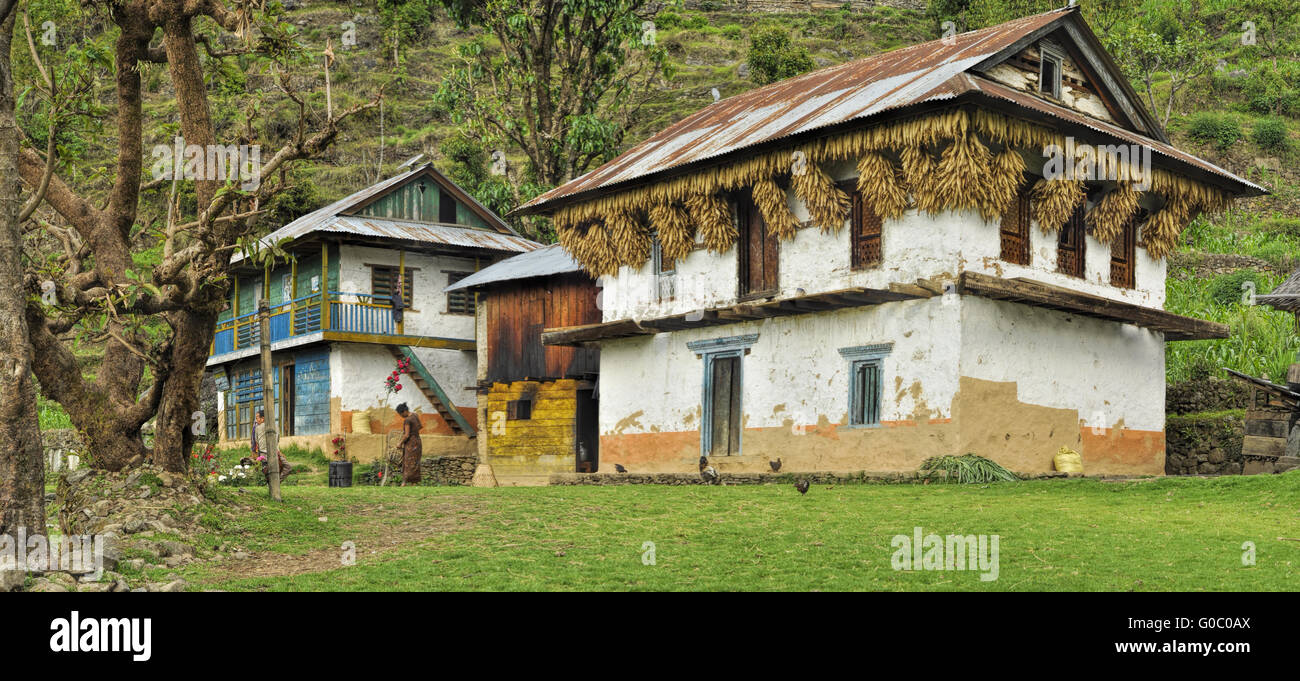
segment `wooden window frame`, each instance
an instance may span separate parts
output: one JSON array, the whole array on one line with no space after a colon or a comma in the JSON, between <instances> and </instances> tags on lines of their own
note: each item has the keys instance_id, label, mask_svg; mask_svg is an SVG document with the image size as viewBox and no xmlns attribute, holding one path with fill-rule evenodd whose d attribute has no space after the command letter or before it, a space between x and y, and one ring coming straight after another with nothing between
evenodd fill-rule
<instances>
[{"instance_id":1,"label":"wooden window frame","mask_svg":"<svg viewBox=\"0 0 1300 681\"><path fill-rule=\"evenodd\" d=\"M676 261L671 261L670 269L665 269L662 243L657 232L652 234L652 267L654 276L655 296L658 301L671 301L675 299L676 287ZM665 296L665 288L670 289L670 293Z\"/></svg>"},{"instance_id":2,"label":"wooden window frame","mask_svg":"<svg viewBox=\"0 0 1300 681\"><path fill-rule=\"evenodd\" d=\"M403 268L395 265L366 264L371 270L371 296L379 295L376 291L377 271L382 270L390 270L394 275L398 271L404 269L403 275L410 281L404 283L403 299L404 311L413 313L420 311L413 305L414 297L414 274L420 268L407 267ZM391 276L387 279L391 281Z\"/></svg>"},{"instance_id":3,"label":"wooden window frame","mask_svg":"<svg viewBox=\"0 0 1300 681\"><path fill-rule=\"evenodd\" d=\"M1038 92L1050 96L1054 99L1061 100L1064 76L1063 71L1065 59L1065 54L1053 47L1040 43L1039 48L1040 58ZM1050 84L1050 89L1045 88L1046 65L1050 63L1054 66L1055 75Z\"/></svg>"},{"instance_id":4,"label":"wooden window frame","mask_svg":"<svg viewBox=\"0 0 1300 681\"><path fill-rule=\"evenodd\" d=\"M1138 228L1136 215L1127 222L1121 233L1111 245L1110 272L1110 284L1119 288L1131 290L1136 288L1136 268L1137 234Z\"/></svg>"},{"instance_id":5,"label":"wooden window frame","mask_svg":"<svg viewBox=\"0 0 1300 681\"><path fill-rule=\"evenodd\" d=\"M848 385L849 427L862 428L882 428L881 415L881 407L884 397L884 360L892 351L893 343L882 343L870 345L841 348L838 353L849 362ZM862 385L863 374L868 369L873 370L875 377L874 385ZM870 395L864 394L864 389L870 391Z\"/></svg>"},{"instance_id":6,"label":"wooden window frame","mask_svg":"<svg viewBox=\"0 0 1300 681\"><path fill-rule=\"evenodd\" d=\"M883 230L883 220L870 209L857 187L857 179L837 183L838 188L847 193L850 198L850 248L851 270L856 271L864 271L882 267L885 260ZM875 258L865 256L860 245L872 240L876 241ZM874 227L874 233L866 233L866 227Z\"/></svg>"},{"instance_id":7,"label":"wooden window frame","mask_svg":"<svg viewBox=\"0 0 1300 681\"><path fill-rule=\"evenodd\" d=\"M523 398L516 400L508 400L506 410L507 420L532 420L532 413L535 401L531 398Z\"/></svg>"},{"instance_id":8,"label":"wooden window frame","mask_svg":"<svg viewBox=\"0 0 1300 681\"><path fill-rule=\"evenodd\" d=\"M1032 245L1030 183L1023 183L1009 209L1002 216L999 228L1000 244L1000 259L1009 263L1025 266L1032 266ZM1020 241L1021 247L1017 249L1013 240L1008 236L1013 236Z\"/></svg>"},{"instance_id":9,"label":"wooden window frame","mask_svg":"<svg viewBox=\"0 0 1300 681\"><path fill-rule=\"evenodd\" d=\"M1082 200L1066 223L1062 225L1057 236L1057 271L1073 278L1087 279L1087 231L1085 222L1086 206L1086 200ZM1065 244L1066 234L1077 234L1078 241L1075 247L1077 265L1075 269L1068 269L1064 255L1069 250Z\"/></svg>"},{"instance_id":10,"label":"wooden window frame","mask_svg":"<svg viewBox=\"0 0 1300 681\"><path fill-rule=\"evenodd\" d=\"M767 226L758 207L748 194L739 193L734 195L730 202L733 223L737 229L736 260L737 301L745 301L769 298L778 294L780 290L780 252L781 246L779 238L768 232ZM747 254L750 248L749 237L756 217L758 221L758 229L762 231L764 242L764 256L766 260L767 240L771 238L773 246L776 250L774 285L763 289L750 289L748 285L751 260ZM744 225L741 220L741 207L746 208Z\"/></svg>"},{"instance_id":11,"label":"wooden window frame","mask_svg":"<svg viewBox=\"0 0 1300 681\"><path fill-rule=\"evenodd\" d=\"M446 315L476 316L478 302L474 293L465 289L445 293L446 301ZM473 272L446 270L442 272L447 275L447 287L473 274ZM469 308L468 312L464 311L453 310L453 300L462 298L467 302Z\"/></svg>"}]
</instances>

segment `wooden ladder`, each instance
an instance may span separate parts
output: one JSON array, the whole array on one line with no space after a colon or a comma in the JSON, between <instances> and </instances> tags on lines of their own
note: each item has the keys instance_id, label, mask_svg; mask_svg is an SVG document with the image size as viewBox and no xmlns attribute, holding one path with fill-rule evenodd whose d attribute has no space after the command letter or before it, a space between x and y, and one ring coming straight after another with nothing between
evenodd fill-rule
<instances>
[{"instance_id":1,"label":"wooden ladder","mask_svg":"<svg viewBox=\"0 0 1300 681\"><path fill-rule=\"evenodd\" d=\"M408 359L410 364L408 375L433 406L454 434L472 438L476 437L476 431L457 409L428 370L408 346L388 345L390 352L398 359Z\"/></svg>"}]
</instances>

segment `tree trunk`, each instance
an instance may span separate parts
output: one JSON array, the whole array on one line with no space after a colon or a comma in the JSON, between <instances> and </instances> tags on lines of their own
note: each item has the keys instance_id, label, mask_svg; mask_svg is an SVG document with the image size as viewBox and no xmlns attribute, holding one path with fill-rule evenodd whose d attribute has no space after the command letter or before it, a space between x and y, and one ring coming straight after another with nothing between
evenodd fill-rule
<instances>
[{"instance_id":1,"label":"tree trunk","mask_svg":"<svg viewBox=\"0 0 1300 681\"><path fill-rule=\"evenodd\" d=\"M18 528L25 527L28 536L45 533L43 450L38 425L25 306L22 263L22 234L19 222L21 207L18 181L19 129L16 122L10 54L12 36L15 20L12 3L4 2L0 6L5 16L0 17L0 179L0 268L0 535L16 535Z\"/></svg>"}]
</instances>

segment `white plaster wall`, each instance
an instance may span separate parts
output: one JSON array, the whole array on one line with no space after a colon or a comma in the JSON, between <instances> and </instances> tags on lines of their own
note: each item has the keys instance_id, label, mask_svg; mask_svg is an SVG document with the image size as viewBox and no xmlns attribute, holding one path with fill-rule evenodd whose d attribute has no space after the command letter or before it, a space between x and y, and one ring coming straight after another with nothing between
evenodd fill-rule
<instances>
[{"instance_id":1,"label":"white plaster wall","mask_svg":"<svg viewBox=\"0 0 1300 681\"><path fill-rule=\"evenodd\" d=\"M847 424L849 361L839 354L839 348L893 342L893 350L883 363L885 386L880 418L884 421L900 421L918 418L950 418L951 402L958 389L958 363L960 355L960 298L936 298L818 314L786 317L602 343L600 389L600 425L602 434L695 431L700 425L704 362L685 345L690 341L757 333L759 337L743 360L743 424L745 428L814 425L824 416L832 423Z\"/></svg>"},{"instance_id":2,"label":"white plaster wall","mask_svg":"<svg viewBox=\"0 0 1300 681\"><path fill-rule=\"evenodd\" d=\"M373 407L393 407L404 401L415 411L434 413L434 407L408 376L401 377L402 390L391 394L384 393L384 380L395 368L395 358L385 347L375 344L348 343L335 345L331 354L331 386L340 401L340 409L344 411L364 410ZM417 348L416 354L457 407L474 406L473 393L462 389L474 384L474 353L448 350Z\"/></svg>"},{"instance_id":3,"label":"white plaster wall","mask_svg":"<svg viewBox=\"0 0 1300 681\"><path fill-rule=\"evenodd\" d=\"M490 263L485 260L477 264L474 259L441 255L431 255L406 251L405 266L413 269L414 301L406 301L408 308L404 314L404 330L407 335L420 335L473 340L475 323L472 315L446 314L446 294L442 291L448 284L446 271L473 272ZM371 292L371 265L399 266L400 250L351 245L342 245L340 252L340 291L367 293Z\"/></svg>"},{"instance_id":4,"label":"white plaster wall","mask_svg":"<svg viewBox=\"0 0 1300 681\"><path fill-rule=\"evenodd\" d=\"M1017 384L1019 401L1049 407L1075 409L1089 427L1112 428L1121 420L1128 429L1164 431L1165 381L1165 348L1162 334L1134 326L1082 317L1001 301L965 296L962 302L961 374L972 378Z\"/></svg>"},{"instance_id":5,"label":"white plaster wall","mask_svg":"<svg viewBox=\"0 0 1300 681\"><path fill-rule=\"evenodd\" d=\"M966 269L1008 278L1022 277L1092 295L1162 309L1165 299L1166 262L1150 258L1145 248L1137 248L1135 289L1127 290L1110 285L1110 247L1087 235L1086 276L1081 279L1057 273L1057 233L1044 234L1035 223L1031 224L1031 265L1023 266L1002 261L998 221L986 221L975 211L948 211L935 216L912 209L899 218L883 221L883 264L867 270L852 271L848 222L835 233L824 233L816 226L800 229L793 240L780 243L779 277L781 298L859 287L887 289L890 283L914 283L917 278L951 277ZM722 254L697 249L677 264L675 297L661 301L650 261L638 268L621 267L617 277L601 277L603 321L660 317L734 304L738 299L738 255L735 247ZM856 178L856 168L849 162L826 169L836 181ZM806 208L791 190L786 194L793 213L801 222L809 219Z\"/></svg>"}]
</instances>

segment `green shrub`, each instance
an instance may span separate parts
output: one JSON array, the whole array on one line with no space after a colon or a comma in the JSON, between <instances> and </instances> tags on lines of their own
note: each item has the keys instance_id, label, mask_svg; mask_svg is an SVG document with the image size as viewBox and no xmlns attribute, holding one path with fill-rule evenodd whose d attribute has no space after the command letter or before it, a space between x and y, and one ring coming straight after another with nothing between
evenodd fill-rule
<instances>
[{"instance_id":1,"label":"green shrub","mask_svg":"<svg viewBox=\"0 0 1300 681\"><path fill-rule=\"evenodd\" d=\"M999 464L986 458L973 454L968 454L961 456L948 455L930 458L923 462L920 469L924 471L940 470L947 472L947 481L961 483L987 483L1019 480L1017 475Z\"/></svg>"},{"instance_id":2,"label":"green shrub","mask_svg":"<svg viewBox=\"0 0 1300 681\"><path fill-rule=\"evenodd\" d=\"M724 37L732 40L736 40L742 37L744 30L742 26L738 24L733 23L723 26L721 30Z\"/></svg>"},{"instance_id":3,"label":"green shrub","mask_svg":"<svg viewBox=\"0 0 1300 681\"><path fill-rule=\"evenodd\" d=\"M815 64L805 48L792 43L789 35L784 29L772 27L763 29L751 37L750 50L747 62L751 70L751 79L760 86L795 76L812 69Z\"/></svg>"},{"instance_id":4,"label":"green shrub","mask_svg":"<svg viewBox=\"0 0 1300 681\"><path fill-rule=\"evenodd\" d=\"M1300 237L1300 218L1274 217L1262 221L1257 225L1256 230L1270 234L1296 237Z\"/></svg>"},{"instance_id":5,"label":"green shrub","mask_svg":"<svg viewBox=\"0 0 1300 681\"><path fill-rule=\"evenodd\" d=\"M1250 270L1240 270L1235 272L1215 278L1210 287L1211 298L1218 304L1225 307L1241 304L1247 300L1246 296L1248 291L1247 282L1255 287L1256 293L1260 293L1261 278L1258 273Z\"/></svg>"},{"instance_id":6,"label":"green shrub","mask_svg":"<svg viewBox=\"0 0 1300 681\"><path fill-rule=\"evenodd\" d=\"M1242 129L1237 119L1227 114L1211 112L1199 112L1191 117L1188 130L1191 137L1199 142L1212 143L1220 150L1226 150L1243 136Z\"/></svg>"},{"instance_id":7,"label":"green shrub","mask_svg":"<svg viewBox=\"0 0 1300 681\"><path fill-rule=\"evenodd\" d=\"M1300 112L1300 88L1297 84L1300 80L1300 63L1283 60L1275 68L1270 64L1264 63L1247 77L1242 89L1248 99L1250 108L1255 111L1268 114L1294 114Z\"/></svg>"},{"instance_id":8,"label":"green shrub","mask_svg":"<svg viewBox=\"0 0 1300 681\"><path fill-rule=\"evenodd\" d=\"M681 20L680 26L684 29L698 30L708 26L708 18L702 14L694 13L690 13L683 16Z\"/></svg>"},{"instance_id":9,"label":"green shrub","mask_svg":"<svg viewBox=\"0 0 1300 681\"><path fill-rule=\"evenodd\" d=\"M657 28L663 30L681 27L681 16L675 12L669 11L663 11L654 17L654 22Z\"/></svg>"},{"instance_id":10,"label":"green shrub","mask_svg":"<svg viewBox=\"0 0 1300 681\"><path fill-rule=\"evenodd\" d=\"M1284 153L1288 148L1290 142L1286 122L1280 117L1270 117L1259 121L1255 124L1252 133L1252 140L1262 149L1278 153Z\"/></svg>"},{"instance_id":11,"label":"green shrub","mask_svg":"<svg viewBox=\"0 0 1300 681\"><path fill-rule=\"evenodd\" d=\"M716 12L721 10L721 3L717 0L701 0L698 4L698 9L703 12Z\"/></svg>"}]
</instances>

